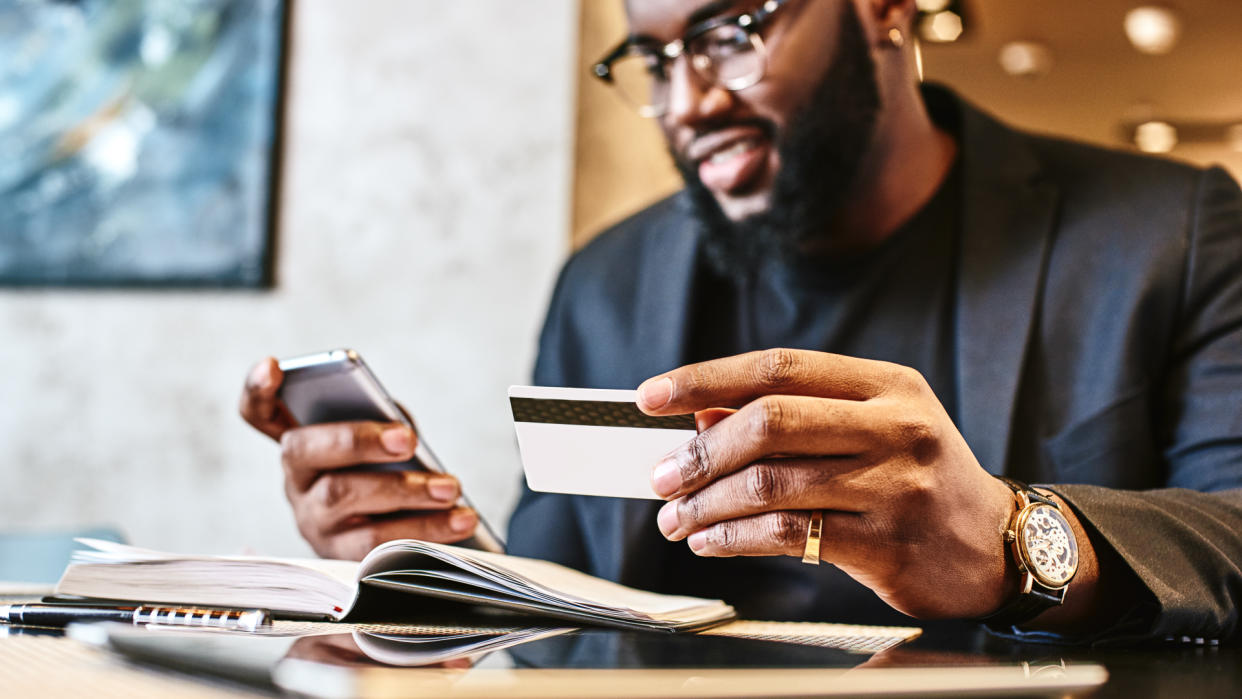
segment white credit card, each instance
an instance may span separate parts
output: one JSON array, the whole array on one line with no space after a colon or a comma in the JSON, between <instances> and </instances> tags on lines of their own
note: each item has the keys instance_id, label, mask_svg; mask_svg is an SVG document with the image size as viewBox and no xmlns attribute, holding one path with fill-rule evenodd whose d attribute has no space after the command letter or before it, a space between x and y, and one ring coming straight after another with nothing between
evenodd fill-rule
<instances>
[{"instance_id":1,"label":"white credit card","mask_svg":"<svg viewBox=\"0 0 1242 699\"><path fill-rule=\"evenodd\" d=\"M692 415L654 417L645 415L636 406L636 391L518 386L510 386L508 393L527 483L533 491L615 497L660 499L651 489L650 478L652 469L660 459L695 436L696 432Z\"/></svg>"}]
</instances>

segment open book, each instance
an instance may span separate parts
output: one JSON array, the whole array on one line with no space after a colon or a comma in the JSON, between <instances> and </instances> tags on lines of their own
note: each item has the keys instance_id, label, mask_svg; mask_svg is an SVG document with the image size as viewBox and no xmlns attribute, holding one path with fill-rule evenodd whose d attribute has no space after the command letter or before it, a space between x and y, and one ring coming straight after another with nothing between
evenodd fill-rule
<instances>
[{"instance_id":1,"label":"open book","mask_svg":"<svg viewBox=\"0 0 1242 699\"><path fill-rule=\"evenodd\" d=\"M413 540L393 540L372 550L361 563L330 560L178 555L95 540L83 539L94 551L77 551L55 590L58 596L221 607L256 607L289 614L340 620L354 608L370 586L569 620L584 624L648 630L689 631L705 629L736 617L733 608L722 601L652 593L625 587L551 562Z\"/></svg>"},{"instance_id":2,"label":"open book","mask_svg":"<svg viewBox=\"0 0 1242 699\"><path fill-rule=\"evenodd\" d=\"M352 631L350 638L360 652L370 659L387 665L408 667L421 666L454 661L465 658L476 658L484 654L543 639L572 632L573 628L534 627L519 630L502 632L489 632L477 631L473 633L448 632L440 634L424 634L416 635L357 630ZM313 642L324 637L311 637Z\"/></svg>"}]
</instances>

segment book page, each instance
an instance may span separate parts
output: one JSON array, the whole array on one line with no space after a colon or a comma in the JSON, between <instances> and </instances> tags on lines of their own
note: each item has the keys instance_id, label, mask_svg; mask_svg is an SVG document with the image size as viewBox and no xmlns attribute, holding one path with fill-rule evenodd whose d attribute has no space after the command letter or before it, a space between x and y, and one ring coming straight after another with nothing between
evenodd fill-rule
<instances>
[{"instance_id":1,"label":"book page","mask_svg":"<svg viewBox=\"0 0 1242 699\"><path fill-rule=\"evenodd\" d=\"M108 541L86 538L79 538L74 541L93 547L96 551L79 551L74 553L74 562L107 563L133 563L142 561L221 562L227 561L257 563L274 563L295 566L318 572L346 586L352 587L357 583L359 563L351 561L328 559L313 559L249 556L202 555L169 553Z\"/></svg>"},{"instance_id":2,"label":"book page","mask_svg":"<svg viewBox=\"0 0 1242 699\"><path fill-rule=\"evenodd\" d=\"M450 562L461 561L498 572L516 580L503 582L504 586L520 593L524 582L555 600L575 606L616 611L626 611L653 618L680 617L697 618L700 610L710 617L729 607L720 601L693 597L666 595L639 590L601 579L555 563L539 560L480 551L422 541L394 541L380 547L363 561L362 574L380 573L395 562L389 554L398 551L416 552L420 550L435 552L436 557Z\"/></svg>"},{"instance_id":3,"label":"book page","mask_svg":"<svg viewBox=\"0 0 1242 699\"><path fill-rule=\"evenodd\" d=\"M628 587L583 573L577 570L546 561L494 554L486 552L477 552L478 557L496 567L516 574L558 595L605 606L627 609L651 616L656 616L716 603L716 601L700 598L659 594Z\"/></svg>"},{"instance_id":4,"label":"book page","mask_svg":"<svg viewBox=\"0 0 1242 699\"><path fill-rule=\"evenodd\" d=\"M357 576L358 564L346 561L172 554L107 542L85 539L80 542L95 547L95 551L77 551L56 588L56 594L87 597L173 604L192 604L227 607L255 607L287 612L341 618L352 606L358 590Z\"/></svg>"}]
</instances>

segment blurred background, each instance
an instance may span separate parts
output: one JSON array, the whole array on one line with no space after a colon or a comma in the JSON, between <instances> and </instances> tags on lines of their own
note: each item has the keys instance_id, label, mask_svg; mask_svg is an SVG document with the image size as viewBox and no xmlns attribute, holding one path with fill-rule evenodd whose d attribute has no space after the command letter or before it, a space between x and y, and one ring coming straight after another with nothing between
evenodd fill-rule
<instances>
[{"instance_id":1,"label":"blurred background","mask_svg":"<svg viewBox=\"0 0 1242 699\"><path fill-rule=\"evenodd\" d=\"M113 525L138 545L177 550L306 554L282 494L276 447L241 423L235 408L246 369L259 358L354 346L415 415L423 432L490 520L503 527L521 478L504 388L527 381L543 310L560 261L602 227L678 187L657 130L590 77L587 67L625 34L621 0L354 0L0 1L0 253L0 533ZM1242 4L1234 0L1184 0L1155 7L1128 0L1018 2L919 0L924 72L1015 125L1122 148L1147 150L1202 163L1221 162L1242 175Z\"/></svg>"},{"instance_id":2,"label":"blurred background","mask_svg":"<svg viewBox=\"0 0 1242 699\"><path fill-rule=\"evenodd\" d=\"M386 386L411 410L441 458L459 473L487 516L503 525L521 477L505 395L508 384L527 382L544 305L568 244L577 4L565 0L434 2L421 0L308 1L289 3L283 112L276 121L281 133L270 286L131 289L28 286L0 290L0 532L113 524L138 545L176 550L234 552L247 548L275 554L307 554L284 499L276 447L238 418L237 400L249 366L265 355L288 356L348 345L361 351ZM58 16L131 10L129 38L108 42L107 58L118 63L141 60L142 37L164 23L156 16L171 5L198 10L227 27L228 12L250 11L251 1L0 2L0 44L8 47L33 35L11 16L49 9ZM15 74L9 59L0 57L0 103L40 76ZM131 105L142 100L139 79L113 82L103 103ZM174 109L161 122L153 108L151 134L185 116ZM96 45L107 22L82 21ZM18 230L0 230L0 248L11 244ZM138 145L139 159L160 156Z\"/></svg>"},{"instance_id":3,"label":"blurred background","mask_svg":"<svg viewBox=\"0 0 1242 699\"><path fill-rule=\"evenodd\" d=\"M1236 178L1242 176L1242 70L1242 3L1237 0L1180 0L1156 5L1137 0L1039 0L915 0L919 10L918 31L925 79L949 86L969 100L1014 126L1117 148L1143 150L1204 164L1223 163ZM658 131L630 110L619 107L617 97L584 69L577 74L578 89L574 202L572 238L579 245L627 213L676 190L680 183ZM625 34L624 7L619 0L581 0L580 63L601 58Z\"/></svg>"}]
</instances>

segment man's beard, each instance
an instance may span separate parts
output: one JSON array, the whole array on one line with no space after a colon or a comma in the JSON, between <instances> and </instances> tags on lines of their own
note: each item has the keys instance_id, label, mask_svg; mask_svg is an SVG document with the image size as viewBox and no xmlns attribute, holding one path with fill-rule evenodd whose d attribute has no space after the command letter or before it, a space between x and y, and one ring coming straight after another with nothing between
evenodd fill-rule
<instances>
[{"instance_id":1,"label":"man's beard","mask_svg":"<svg viewBox=\"0 0 1242 699\"><path fill-rule=\"evenodd\" d=\"M695 165L674 156L674 160L683 177L695 212L703 225L706 257L719 274L742 277L764 257L792 261L817 239L829 235L828 227L850 193L873 133L880 102L874 63L853 3L845 2L836 57L820 84L790 122L778 148L780 167L773 180L768 210L737 221L727 218L711 191L701 182Z\"/></svg>"}]
</instances>

